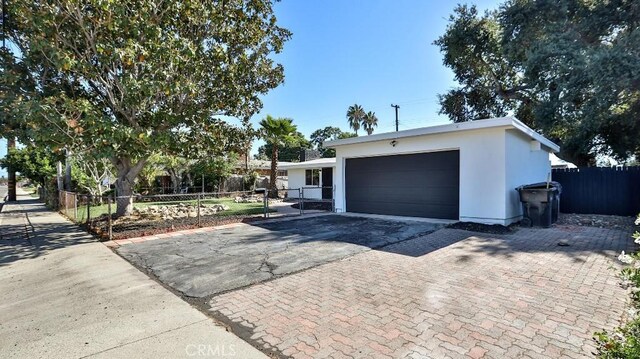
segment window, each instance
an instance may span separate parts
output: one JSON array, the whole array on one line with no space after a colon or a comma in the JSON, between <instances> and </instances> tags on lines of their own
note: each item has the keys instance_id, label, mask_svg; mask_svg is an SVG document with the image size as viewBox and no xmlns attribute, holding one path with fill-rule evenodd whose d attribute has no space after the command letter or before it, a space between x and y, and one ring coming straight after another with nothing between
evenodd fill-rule
<instances>
[{"instance_id":1,"label":"window","mask_svg":"<svg viewBox=\"0 0 640 359\"><path fill-rule=\"evenodd\" d=\"M318 169L313 169L311 170L309 169L305 171L305 185L310 186L319 186L320 174L320 170Z\"/></svg>"}]
</instances>

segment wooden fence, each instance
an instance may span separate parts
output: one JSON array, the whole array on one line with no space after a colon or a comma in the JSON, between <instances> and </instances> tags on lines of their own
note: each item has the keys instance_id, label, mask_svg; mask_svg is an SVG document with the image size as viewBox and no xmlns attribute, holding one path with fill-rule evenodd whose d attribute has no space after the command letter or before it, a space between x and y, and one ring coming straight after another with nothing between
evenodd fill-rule
<instances>
[{"instance_id":1,"label":"wooden fence","mask_svg":"<svg viewBox=\"0 0 640 359\"><path fill-rule=\"evenodd\" d=\"M601 168L596 167L568 169L553 169L552 179L562 184L562 191L560 203L560 211L564 213L597 214L634 216L640 213L640 167L635 166L631 167L623 167Z\"/></svg>"}]
</instances>

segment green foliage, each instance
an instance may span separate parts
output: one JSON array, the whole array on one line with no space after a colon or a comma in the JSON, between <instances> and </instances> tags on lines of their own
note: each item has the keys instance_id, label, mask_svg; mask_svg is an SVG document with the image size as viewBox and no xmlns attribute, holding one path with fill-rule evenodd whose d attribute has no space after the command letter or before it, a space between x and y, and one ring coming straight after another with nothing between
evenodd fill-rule
<instances>
[{"instance_id":1,"label":"green foliage","mask_svg":"<svg viewBox=\"0 0 640 359\"><path fill-rule=\"evenodd\" d=\"M195 163L192 168L193 176L196 182L202 186L202 179L204 175L204 181L205 191L211 192L212 191L216 191L225 179L229 177L232 174L239 157L235 154L231 154L227 156L222 156L212 157L200 160Z\"/></svg>"},{"instance_id":2,"label":"green foliage","mask_svg":"<svg viewBox=\"0 0 640 359\"><path fill-rule=\"evenodd\" d=\"M299 157L302 150L312 148L311 142L306 139L302 133L297 131L291 134L289 141L278 146L278 161L295 162L299 161ZM259 147L255 157L258 159L269 160L273 151L273 144L268 142Z\"/></svg>"},{"instance_id":3,"label":"green foliage","mask_svg":"<svg viewBox=\"0 0 640 359\"><path fill-rule=\"evenodd\" d=\"M112 180L114 169L109 160L104 158L92 158L89 154L81 155L74 154L72 161L72 178L80 192L87 192L92 195L98 197L103 196L105 192L109 190L109 185Z\"/></svg>"},{"instance_id":4,"label":"green foliage","mask_svg":"<svg viewBox=\"0 0 640 359\"><path fill-rule=\"evenodd\" d=\"M140 172L138 176L137 187L137 191L142 193L147 192L152 188L157 187L156 178L162 175L164 168L162 164L162 156L156 153L151 155L143 168Z\"/></svg>"},{"instance_id":5,"label":"green foliage","mask_svg":"<svg viewBox=\"0 0 640 359\"><path fill-rule=\"evenodd\" d=\"M259 96L282 83L284 74L282 66L274 62L272 55L281 51L291 33L278 26L270 0L231 0L222 2L197 0L84 1L58 0L43 2L17 0L8 2L7 38L10 48L18 51L3 50L2 107L11 110L2 123L11 122L11 130L16 131L16 123L21 123L19 134L22 143L48 144L54 147L70 146L75 152L91 151L95 157L109 158L117 169L119 193L127 196L150 155L161 151L190 156L223 155L243 143L243 131L215 117L223 115L247 119L262 107ZM130 211L132 207L121 208L118 201L118 215Z\"/></svg>"},{"instance_id":6,"label":"green foliage","mask_svg":"<svg viewBox=\"0 0 640 359\"><path fill-rule=\"evenodd\" d=\"M321 150L324 142L328 140L337 139L342 132L339 127L328 126L324 128L316 130L311 134L310 139L311 144L315 146L316 149Z\"/></svg>"},{"instance_id":7,"label":"green foliage","mask_svg":"<svg viewBox=\"0 0 640 359\"><path fill-rule=\"evenodd\" d=\"M378 119L373 111L366 112L363 107L357 104L354 104L348 108L347 113L347 117L348 123L350 128L353 129L357 137L357 133L360 128L364 129L369 136L373 133L374 129L378 124Z\"/></svg>"},{"instance_id":8,"label":"green foliage","mask_svg":"<svg viewBox=\"0 0 640 359\"><path fill-rule=\"evenodd\" d=\"M346 116L348 121L349 127L354 130L356 135L362 124L363 119L365 115L364 109L359 104L354 104L348 108Z\"/></svg>"},{"instance_id":9,"label":"green foliage","mask_svg":"<svg viewBox=\"0 0 640 359\"><path fill-rule=\"evenodd\" d=\"M640 150L640 68L640 2L633 0L598 1L565 0L553 1L509 0L497 10L480 15L474 6L461 5L455 8L446 31L435 43L444 55L443 63L454 71L459 87L439 96L441 107L440 113L448 115L455 122L468 121L503 116L512 113L521 120L561 145L563 158L580 165L593 164L597 154L613 155L622 161Z\"/></svg>"},{"instance_id":10,"label":"green foliage","mask_svg":"<svg viewBox=\"0 0 640 359\"><path fill-rule=\"evenodd\" d=\"M256 182L258 178L259 174L255 171L250 171L244 175L243 178L243 182L244 186L242 186L246 189L251 190L255 189Z\"/></svg>"},{"instance_id":11,"label":"green foliage","mask_svg":"<svg viewBox=\"0 0 640 359\"><path fill-rule=\"evenodd\" d=\"M597 345L597 354L598 358L614 359L621 358L640 358L640 253L630 254L623 253L617 258L626 265L621 272L622 285L630 290L632 302L631 307L628 311L628 321L612 332L603 331L595 334L595 338ZM633 235L636 244L640 244L640 232L636 231ZM636 226L640 226L640 214L636 221Z\"/></svg>"},{"instance_id":12,"label":"green foliage","mask_svg":"<svg viewBox=\"0 0 640 359\"><path fill-rule=\"evenodd\" d=\"M287 144L295 143L297 139L296 134L298 133L297 128L293 123L293 119L283 118L275 118L267 114L267 117L260 121L261 132L260 133L262 138L268 143L280 146Z\"/></svg>"},{"instance_id":13,"label":"green foliage","mask_svg":"<svg viewBox=\"0 0 640 359\"><path fill-rule=\"evenodd\" d=\"M267 117L260 121L262 139L272 146L271 157L270 190L270 196L277 197L277 191L278 191L276 183L277 175L277 165L279 157L279 147L293 144L296 140L297 126L292 123L293 119L283 118L274 118L268 114Z\"/></svg>"},{"instance_id":14,"label":"green foliage","mask_svg":"<svg viewBox=\"0 0 640 359\"><path fill-rule=\"evenodd\" d=\"M357 134L350 132L342 132L339 136L338 134L338 139L344 139L349 138L358 137Z\"/></svg>"},{"instance_id":15,"label":"green foliage","mask_svg":"<svg viewBox=\"0 0 640 359\"><path fill-rule=\"evenodd\" d=\"M0 166L3 168L11 167L25 177L43 186L47 178L56 176L56 161L61 160L60 156L54 156L50 150L32 146L28 146L21 149L10 149L6 157L0 161Z\"/></svg>"},{"instance_id":16,"label":"green foliage","mask_svg":"<svg viewBox=\"0 0 640 359\"><path fill-rule=\"evenodd\" d=\"M298 161L301 150L311 148L310 142L305 138L303 134L297 131L297 127L293 124L291 119L281 118L274 118L269 115L260 122L261 129L260 134L266 143L258 149L258 153L257 158L270 159L276 147L277 160L282 161Z\"/></svg>"},{"instance_id":17,"label":"green foliage","mask_svg":"<svg viewBox=\"0 0 640 359\"><path fill-rule=\"evenodd\" d=\"M322 158L328 158L335 157L335 150L333 149L323 147L323 143L326 141L344 138L348 138L357 136L356 134L349 132L343 132L337 127L328 126L322 129L319 129L313 132L310 137L311 141L310 141L321 154Z\"/></svg>"},{"instance_id":18,"label":"green foliage","mask_svg":"<svg viewBox=\"0 0 640 359\"><path fill-rule=\"evenodd\" d=\"M182 185L184 175L190 172L194 161L182 156L170 154L164 154L159 157L158 162L164 171L170 176L173 190L173 193L179 193Z\"/></svg>"},{"instance_id":19,"label":"green foliage","mask_svg":"<svg viewBox=\"0 0 640 359\"><path fill-rule=\"evenodd\" d=\"M598 344L598 358L609 359L632 358L640 358L640 318L636 318L617 330L616 334L612 334L605 332L596 333L596 340Z\"/></svg>"},{"instance_id":20,"label":"green foliage","mask_svg":"<svg viewBox=\"0 0 640 359\"><path fill-rule=\"evenodd\" d=\"M362 125L363 129L367 132L367 135L371 135L373 133L374 129L374 128L378 126L378 119L374 112L368 111L364 116L362 120Z\"/></svg>"}]
</instances>

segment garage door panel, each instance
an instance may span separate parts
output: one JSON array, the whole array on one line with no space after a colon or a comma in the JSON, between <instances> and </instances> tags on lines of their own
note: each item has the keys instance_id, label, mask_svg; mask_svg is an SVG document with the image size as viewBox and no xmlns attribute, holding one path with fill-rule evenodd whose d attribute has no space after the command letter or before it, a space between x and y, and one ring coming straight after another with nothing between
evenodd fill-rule
<instances>
[{"instance_id":1,"label":"garage door panel","mask_svg":"<svg viewBox=\"0 0 640 359\"><path fill-rule=\"evenodd\" d=\"M400 169L405 168L405 164L414 160L406 161L394 157L408 157L415 156L420 158L419 161L423 165L422 169L437 170L449 170L457 168L453 162L444 162L441 160L445 157L451 157L447 154L458 153L458 151L442 151L444 152L432 153L414 154L404 155L382 156L353 159L358 161L354 164L354 168L359 170L374 171L378 170L383 171L387 169ZM434 156L430 158L429 156Z\"/></svg>"},{"instance_id":2,"label":"garage door panel","mask_svg":"<svg viewBox=\"0 0 640 359\"><path fill-rule=\"evenodd\" d=\"M432 187L428 188L420 187L404 190L400 190L396 187L371 187L364 190L356 191L356 193L349 198L353 201L365 202L363 201L373 200L381 202L409 202L424 203L447 204L457 200L457 196L452 199L452 194L457 191L457 187Z\"/></svg>"},{"instance_id":3,"label":"garage door panel","mask_svg":"<svg viewBox=\"0 0 640 359\"><path fill-rule=\"evenodd\" d=\"M444 151L442 152L346 159L345 172L346 210L350 212L439 218L458 219L459 209L459 151Z\"/></svg>"},{"instance_id":4,"label":"garage door panel","mask_svg":"<svg viewBox=\"0 0 640 359\"><path fill-rule=\"evenodd\" d=\"M450 180L452 171L450 170L431 170L419 169L417 170L390 170L382 172L378 171L362 171L358 176L359 178L369 180L373 183L385 183L392 184L396 186L414 186L418 184L420 185L429 186L432 184L439 184L446 183ZM428 179L416 183L415 178Z\"/></svg>"},{"instance_id":5,"label":"garage door panel","mask_svg":"<svg viewBox=\"0 0 640 359\"><path fill-rule=\"evenodd\" d=\"M418 217L433 218L458 219L458 206L452 205L442 205L440 204L426 205L422 203L389 203L374 212L372 211L368 211L367 208L371 208L368 204L368 202L364 202L360 203L353 203L354 207L360 205L363 210L357 212L360 213L388 215ZM441 213L441 217L435 217L431 214L435 212Z\"/></svg>"}]
</instances>

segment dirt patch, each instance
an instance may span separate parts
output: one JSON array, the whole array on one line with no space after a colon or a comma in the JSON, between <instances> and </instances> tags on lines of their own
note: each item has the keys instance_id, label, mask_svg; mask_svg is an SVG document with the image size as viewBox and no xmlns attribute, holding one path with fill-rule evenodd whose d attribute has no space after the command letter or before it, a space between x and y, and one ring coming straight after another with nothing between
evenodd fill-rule
<instances>
[{"instance_id":1,"label":"dirt patch","mask_svg":"<svg viewBox=\"0 0 640 359\"><path fill-rule=\"evenodd\" d=\"M330 202L316 201L304 201L304 210L316 210L331 211L332 209L332 203ZM299 203L294 203L291 207L297 209L301 208Z\"/></svg>"},{"instance_id":2,"label":"dirt patch","mask_svg":"<svg viewBox=\"0 0 640 359\"><path fill-rule=\"evenodd\" d=\"M144 221L132 222L114 223L112 227L112 239L122 239L146 236L167 233L175 231L216 226L235 223L247 223L259 220L265 220L262 215L247 215L243 216L202 216L200 222L200 227L196 218L175 218L170 221L159 220L155 221ZM106 215L98 220L92 222L92 226L86 229L103 239L108 239L107 224L108 218Z\"/></svg>"},{"instance_id":3,"label":"dirt patch","mask_svg":"<svg viewBox=\"0 0 640 359\"><path fill-rule=\"evenodd\" d=\"M592 227L625 230L629 231L640 230L640 228L634 224L635 219L634 217L607 215L585 214L570 214L560 213L556 224L563 225L568 225Z\"/></svg>"},{"instance_id":4,"label":"dirt patch","mask_svg":"<svg viewBox=\"0 0 640 359\"><path fill-rule=\"evenodd\" d=\"M502 235L515 233L518 229L519 226L516 224L511 224L510 226L494 225L490 225L471 222L458 222L448 225L446 228L458 229L475 232L494 234Z\"/></svg>"}]
</instances>

